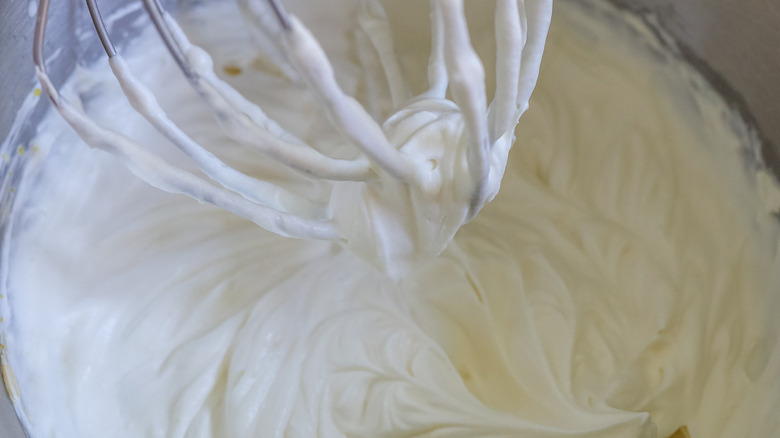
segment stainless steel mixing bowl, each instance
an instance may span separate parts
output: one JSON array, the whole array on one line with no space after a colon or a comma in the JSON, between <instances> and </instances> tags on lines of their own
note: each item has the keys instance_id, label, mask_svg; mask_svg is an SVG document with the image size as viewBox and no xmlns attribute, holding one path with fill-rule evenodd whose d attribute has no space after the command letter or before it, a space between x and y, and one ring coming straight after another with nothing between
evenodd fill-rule
<instances>
[{"instance_id":1,"label":"stainless steel mixing bowl","mask_svg":"<svg viewBox=\"0 0 780 438\"><path fill-rule=\"evenodd\" d=\"M32 62L32 46L37 0L0 0L0 106L0 154L11 159L0 159L0 248L4 238L9 214L13 205L14 192L10 190L17 182L21 174L18 164L22 161L13 159L19 146L27 144L34 133L35 125L50 105L45 97L36 97L33 91L37 83ZM49 69L55 84L60 84L78 63L91 61L105 54L97 38L78 38L78 34L94 33L85 2L81 0L51 1L45 49ZM132 37L137 17L144 14L139 2L123 0L99 0L103 16L114 23L112 37L121 49L122 42ZM23 438L27 436L23 430L4 386L0 384L0 438ZM16 112L25 100L37 101L23 122ZM0 283L0 314L7 309L5 285ZM163 5L170 10L175 10L179 0L162 0ZM0 322L0 342L6 342L2 334L9 321ZM110 19L112 12L121 10L121 18L115 21ZM202 0L181 0L181 2L197 2ZM0 267L5 262L0 259Z\"/></svg>"},{"instance_id":2,"label":"stainless steel mixing bowl","mask_svg":"<svg viewBox=\"0 0 780 438\"><path fill-rule=\"evenodd\" d=\"M636 11L656 22L675 38L688 58L699 67L728 100L756 125L765 141L764 159L780 175L780 72L780 3L776 0L611 0L619 5ZM34 22L34 0L0 1L0 139L7 139L0 148L0 152L12 156L15 149L29 138L37 120L48 105L44 98L36 106L29 120L8 139L19 105L29 96L35 84L31 56L32 33ZM59 83L78 62L103 55L96 37L80 41L75 36L79 29L91 29L84 2L76 0L60 0L52 3L46 52L54 55L59 47L63 50L49 62L55 81ZM5 390L0 388L0 438L25 438ZM20 173L11 178L12 165L0 163L0 220L0 240L3 235L7 216L13 203L13 193L6 189ZM119 41L132 35L127 26L141 10L137 10L115 24L118 31L112 36ZM100 2L104 13L129 4L124 0L104 0ZM174 0L163 2L170 8ZM5 305L0 298L0 309Z\"/></svg>"}]
</instances>

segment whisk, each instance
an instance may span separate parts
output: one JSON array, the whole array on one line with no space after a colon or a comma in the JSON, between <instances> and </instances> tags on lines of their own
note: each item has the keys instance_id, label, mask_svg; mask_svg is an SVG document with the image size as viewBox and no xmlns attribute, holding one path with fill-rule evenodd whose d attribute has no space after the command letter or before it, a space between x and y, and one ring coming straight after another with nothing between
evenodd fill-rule
<instances>
[{"instance_id":1,"label":"whisk","mask_svg":"<svg viewBox=\"0 0 780 438\"><path fill-rule=\"evenodd\" d=\"M194 45L157 0L142 0L146 11L166 47L193 88L209 104L221 129L231 138L298 172L302 178L331 181L334 188L347 185L356 196L335 196L328 209L289 189L237 171L194 140L170 120L153 94L130 70L112 43L95 0L85 0L113 72L134 109L194 162L207 179L163 160L128 137L101 126L59 94L48 75L43 51L49 0L39 0L33 56L40 84L57 110L87 144L118 156L135 175L166 192L185 194L248 219L267 230L283 236L337 241L380 260L380 266L399 254L441 252L460 226L472 219L497 193L520 115L526 110L537 76L551 11L551 0L495 0L496 92L491 104L487 102L484 67L471 43L463 0L430 0L431 51L428 63L429 90L418 96L407 99L402 69L395 55L391 25L379 0L360 0L363 21L370 22L368 37L383 68L395 111L383 124L373 118L361 104L342 90L326 53L309 29L278 0L238 0L271 60L313 94L342 138L361 152L357 159L333 158L304 143L216 75L206 52ZM411 144L429 141L430 136L395 145L388 139L393 128L420 132L430 127L453 132L452 143L435 147ZM340 220L346 210L363 212L368 222L383 214L406 214L411 218L391 221L400 231L392 236L378 230L377 223L356 224L354 219ZM419 114L433 112L446 112L448 122L437 128L436 122Z\"/></svg>"}]
</instances>

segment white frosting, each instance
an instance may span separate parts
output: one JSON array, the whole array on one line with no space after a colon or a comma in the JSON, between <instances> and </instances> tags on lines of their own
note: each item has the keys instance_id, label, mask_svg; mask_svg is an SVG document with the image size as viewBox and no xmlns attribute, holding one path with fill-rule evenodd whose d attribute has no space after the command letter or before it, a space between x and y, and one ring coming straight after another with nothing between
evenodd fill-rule
<instances>
[{"instance_id":1,"label":"white frosting","mask_svg":"<svg viewBox=\"0 0 780 438\"><path fill-rule=\"evenodd\" d=\"M742 162L753 138L703 80L642 35L650 32L598 7L592 11L572 2L559 2L537 90L522 121L499 196L459 233L440 257L418 263L406 278L394 282L335 243L283 238L223 210L159 191L138 180L114 157L87 148L57 115L41 124L40 162L20 189L9 258L7 355L21 390L21 405L34 437L475 437L668 437L685 424L693 437L768 437L780 434L776 413L780 403L780 320L780 269L777 183ZM342 143L314 101L256 58L229 8L212 6L183 20L184 31L214 56L215 66L240 65L244 74L226 79L299 139L337 147ZM270 181L289 181L289 171L247 151L212 126L210 109L196 97L161 46L147 43L148 34L125 53L129 67L152 89L175 122L200 144L216 144L228 165ZM122 132L169 161L196 172L191 164L126 104L106 64L77 72L64 95L73 101L81 95L90 118ZM332 57L346 91L362 99L360 70L350 57L350 47L331 47ZM445 103L432 106L442 118L421 133L444 145L459 132ZM400 114L386 123L408 133L425 115ZM330 198L330 188L301 181L294 189ZM427 78L408 74L411 90L423 93ZM473 41L480 54L490 53L491 34ZM403 62L428 62L400 48ZM410 20L407 39L419 31Z\"/></svg>"}]
</instances>

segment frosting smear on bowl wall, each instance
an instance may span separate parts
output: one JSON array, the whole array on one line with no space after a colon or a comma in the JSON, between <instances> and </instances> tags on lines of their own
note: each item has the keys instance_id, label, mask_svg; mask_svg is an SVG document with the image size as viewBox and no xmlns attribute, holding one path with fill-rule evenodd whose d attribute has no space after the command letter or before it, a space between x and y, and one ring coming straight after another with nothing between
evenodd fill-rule
<instances>
[{"instance_id":1,"label":"frosting smear on bowl wall","mask_svg":"<svg viewBox=\"0 0 780 438\"><path fill-rule=\"evenodd\" d=\"M156 189L136 177L115 156L89 148L54 110L39 126L38 153L28 161L8 240L6 360L18 384L18 409L32 437L607 437L768 437L780 435L780 317L780 195L775 179L751 158L760 145L755 136L704 79L637 18L596 1L581 2L557 1L539 75L528 109L507 142L508 163L497 196L437 250L402 266L393 277L381 269L388 266L341 242L284 238L220 208ZM204 2L176 17L190 41L211 54L214 72L298 138L342 159L355 158L318 103L273 62L273 53L258 54L258 36L233 2ZM290 178L291 170L251 153L216 126L212 112L185 79L151 27L122 51L127 67L153 92L170 118L198 143L207 144L231 167L306 195L343 225L360 213L342 207L357 192L354 185ZM409 100L409 113L396 112L391 91L372 81L358 41L349 35L348 8L302 8L289 7L316 34L332 61L341 87L365 106L385 129L394 145L414 136L413 148L461 143L464 130L461 115L445 101ZM199 170L128 104L105 59L75 73L59 91L98 123L122 133L159 156L198 175ZM399 63L412 97L428 89L429 22L427 2L384 2ZM465 2L472 44L485 66L485 93L496 91L494 8ZM394 231L396 217L379 209L368 215L378 234Z\"/></svg>"}]
</instances>

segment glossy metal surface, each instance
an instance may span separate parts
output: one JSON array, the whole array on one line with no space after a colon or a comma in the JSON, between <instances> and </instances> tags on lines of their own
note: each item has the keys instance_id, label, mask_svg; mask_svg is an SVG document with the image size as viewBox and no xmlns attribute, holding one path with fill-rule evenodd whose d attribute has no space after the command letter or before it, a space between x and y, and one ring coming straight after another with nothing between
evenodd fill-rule
<instances>
[{"instance_id":1,"label":"glossy metal surface","mask_svg":"<svg viewBox=\"0 0 780 438\"><path fill-rule=\"evenodd\" d=\"M780 175L780 3L776 0L610 0L615 3L649 16L657 17L658 21L680 44L693 63L701 68L713 84L750 119L755 121L767 145L763 153L767 164L774 169L776 175Z\"/></svg>"},{"instance_id":2,"label":"glossy metal surface","mask_svg":"<svg viewBox=\"0 0 780 438\"><path fill-rule=\"evenodd\" d=\"M611 0L616 3L656 20L676 39L695 64L699 65L710 79L735 106L754 119L767 144L764 155L769 165L780 171L780 56L780 2L773 0ZM20 103L29 96L35 84L31 56L35 6L24 0L0 1L0 139L5 139L0 151L9 155L30 136L36 120L48 104L41 98L30 120L11 138L7 138ZM47 61L55 82L59 83L78 62L104 55L97 36L80 40L75 36L82 30L90 31L91 24L85 2L78 0L52 1L46 49L46 53L55 54L61 48L60 54ZM0 389L0 438L25 438L4 389ZM13 198L0 193L0 239ZM106 17L119 6L132 4L123 0L101 0L100 6ZM114 24L114 38L120 46L126 33L116 31L133 20L120 20ZM11 168L0 161L0 182L8 182Z\"/></svg>"},{"instance_id":3,"label":"glossy metal surface","mask_svg":"<svg viewBox=\"0 0 780 438\"><path fill-rule=\"evenodd\" d=\"M18 164L21 160L13 160L19 145L26 145L35 128L35 123L50 105L45 98L31 97L36 84L32 59L32 46L37 0L0 0L0 106L0 152L10 158L10 163L0 159L0 245L4 237L9 214L13 203L13 192L7 189L15 184L21 174ZM45 47L47 65L55 84L60 84L78 63L88 62L105 54L92 24L86 3L82 0L51 0ZM99 0L104 17L111 17L112 12L124 8L130 8L128 14L121 19L115 20L109 18L109 29L120 50L124 39L131 35L130 26L138 16L144 13L140 1L137 8L133 8L134 3L126 0ZM4 386L0 384L0 438L26 438ZM15 122L18 107L26 100L31 98L38 101L24 123ZM7 296L4 285L0 285L0 311L4 307L3 299L13 299ZM171 10L175 0L161 2ZM0 326L1 333L9 322L7 318ZM90 33L88 38L77 38L84 33Z\"/></svg>"}]
</instances>

